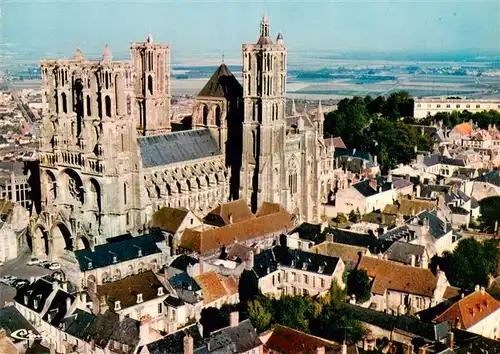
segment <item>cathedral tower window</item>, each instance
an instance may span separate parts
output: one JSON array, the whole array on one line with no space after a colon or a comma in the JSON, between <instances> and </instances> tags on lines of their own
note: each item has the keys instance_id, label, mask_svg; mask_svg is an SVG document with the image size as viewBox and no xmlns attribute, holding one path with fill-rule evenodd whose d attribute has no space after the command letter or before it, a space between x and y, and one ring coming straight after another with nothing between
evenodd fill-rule
<instances>
[{"instance_id":1,"label":"cathedral tower window","mask_svg":"<svg viewBox=\"0 0 500 354\"><path fill-rule=\"evenodd\" d=\"M161 191L159 187L157 186L155 186L156 196L157 194L157 199L160 199L161 197Z\"/></svg>"},{"instance_id":2,"label":"cathedral tower window","mask_svg":"<svg viewBox=\"0 0 500 354\"><path fill-rule=\"evenodd\" d=\"M87 116L91 116L91 101L90 96L87 96L86 99L86 110Z\"/></svg>"},{"instance_id":3,"label":"cathedral tower window","mask_svg":"<svg viewBox=\"0 0 500 354\"><path fill-rule=\"evenodd\" d=\"M127 183L124 183L123 186L123 190L124 204L126 205L128 201L128 187Z\"/></svg>"},{"instance_id":4,"label":"cathedral tower window","mask_svg":"<svg viewBox=\"0 0 500 354\"><path fill-rule=\"evenodd\" d=\"M209 110L207 105L204 105L203 108L203 125L208 126L208 118Z\"/></svg>"},{"instance_id":5,"label":"cathedral tower window","mask_svg":"<svg viewBox=\"0 0 500 354\"><path fill-rule=\"evenodd\" d=\"M64 93L61 94L62 104L62 108L64 113L67 113L67 103L66 94Z\"/></svg>"},{"instance_id":6,"label":"cathedral tower window","mask_svg":"<svg viewBox=\"0 0 500 354\"><path fill-rule=\"evenodd\" d=\"M215 114L215 123L217 127L221 127L221 110L220 106L217 105L216 107Z\"/></svg>"},{"instance_id":7,"label":"cathedral tower window","mask_svg":"<svg viewBox=\"0 0 500 354\"><path fill-rule=\"evenodd\" d=\"M129 115L133 114L131 112L131 100L130 95L128 95L126 100L127 110L127 115L131 116Z\"/></svg>"},{"instance_id":8,"label":"cathedral tower window","mask_svg":"<svg viewBox=\"0 0 500 354\"><path fill-rule=\"evenodd\" d=\"M150 95L154 94L153 93L153 79L151 75L149 76L148 77L148 90Z\"/></svg>"},{"instance_id":9,"label":"cathedral tower window","mask_svg":"<svg viewBox=\"0 0 500 354\"><path fill-rule=\"evenodd\" d=\"M252 131L252 145L253 157L256 158L257 154L257 143L256 132L254 131Z\"/></svg>"},{"instance_id":10,"label":"cathedral tower window","mask_svg":"<svg viewBox=\"0 0 500 354\"><path fill-rule=\"evenodd\" d=\"M111 117L111 100L109 96L106 96L105 99L105 109L106 115L107 117Z\"/></svg>"},{"instance_id":11,"label":"cathedral tower window","mask_svg":"<svg viewBox=\"0 0 500 354\"><path fill-rule=\"evenodd\" d=\"M248 88L247 86L247 91L248 95L251 95L251 76L249 73L247 83Z\"/></svg>"}]
</instances>

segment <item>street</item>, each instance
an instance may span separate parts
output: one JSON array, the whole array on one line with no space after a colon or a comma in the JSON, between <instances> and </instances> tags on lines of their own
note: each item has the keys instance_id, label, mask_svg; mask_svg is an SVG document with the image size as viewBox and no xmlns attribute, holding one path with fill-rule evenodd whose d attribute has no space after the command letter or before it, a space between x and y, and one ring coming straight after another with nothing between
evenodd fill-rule
<instances>
[{"instance_id":1,"label":"street","mask_svg":"<svg viewBox=\"0 0 500 354\"><path fill-rule=\"evenodd\" d=\"M29 281L30 277L33 276L39 277L51 273L50 269L43 268L39 266L26 266L27 261L31 258L31 254L27 252L17 259L16 260L8 261L2 266L0 268L0 277L7 275L11 275L21 279L25 279ZM0 307L4 306L5 302L11 302L15 294L15 288L4 284L0 282Z\"/></svg>"}]
</instances>

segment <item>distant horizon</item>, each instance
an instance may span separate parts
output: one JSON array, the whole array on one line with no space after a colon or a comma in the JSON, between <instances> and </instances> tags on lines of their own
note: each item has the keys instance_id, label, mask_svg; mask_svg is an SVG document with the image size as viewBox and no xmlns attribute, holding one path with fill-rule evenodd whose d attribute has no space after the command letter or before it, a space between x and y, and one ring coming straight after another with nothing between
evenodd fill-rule
<instances>
[{"instance_id":1,"label":"distant horizon","mask_svg":"<svg viewBox=\"0 0 500 354\"><path fill-rule=\"evenodd\" d=\"M19 55L54 53L69 58L78 46L88 56L99 56L105 44L109 44L116 57L126 57L130 43L144 40L150 32L155 41L171 44L172 54L179 57L205 53L233 56L240 52L242 43L253 43L258 39L260 18L266 9L271 21L271 31L273 39L281 30L290 53L327 53L331 55L354 55L387 56L437 55L449 56L454 53L469 56L491 56L497 60L500 56L500 27L498 23L500 4L495 1L462 1L420 2L410 3L404 0L335 2L297 1L284 2L278 1L260 2L226 1L183 1L176 0L147 2L126 1L27 1L3 0L0 52L14 52Z\"/></svg>"}]
</instances>

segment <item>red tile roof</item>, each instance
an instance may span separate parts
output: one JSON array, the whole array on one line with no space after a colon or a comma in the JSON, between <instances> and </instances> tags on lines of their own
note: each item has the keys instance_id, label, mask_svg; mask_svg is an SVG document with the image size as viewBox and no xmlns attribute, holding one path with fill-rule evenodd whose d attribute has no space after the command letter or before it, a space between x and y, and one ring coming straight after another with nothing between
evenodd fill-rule
<instances>
[{"instance_id":1,"label":"red tile roof","mask_svg":"<svg viewBox=\"0 0 500 354\"><path fill-rule=\"evenodd\" d=\"M329 146L333 146L334 148L338 148L347 149L347 148L341 137L332 137L334 138L330 138L324 139L325 145Z\"/></svg>"},{"instance_id":2,"label":"red tile roof","mask_svg":"<svg viewBox=\"0 0 500 354\"><path fill-rule=\"evenodd\" d=\"M231 244L244 241L263 236L268 234L287 231L293 227L291 216L288 212L284 211L279 212L228 225L218 228L214 228L206 230L201 230L187 229L183 232L180 245L182 248L201 253L210 252Z\"/></svg>"},{"instance_id":3,"label":"red tile roof","mask_svg":"<svg viewBox=\"0 0 500 354\"><path fill-rule=\"evenodd\" d=\"M264 349L265 353L296 354L316 353L317 348L324 347L327 353L331 350L339 349L341 346L337 344L318 337L301 332L278 324L273 330L271 335L265 344Z\"/></svg>"},{"instance_id":4,"label":"red tile roof","mask_svg":"<svg viewBox=\"0 0 500 354\"><path fill-rule=\"evenodd\" d=\"M238 292L238 286L236 282L232 277L221 279L217 273L213 271L204 273L194 278L195 282L201 287L205 305L220 299L224 298L226 296L231 296Z\"/></svg>"},{"instance_id":5,"label":"red tile roof","mask_svg":"<svg viewBox=\"0 0 500 354\"><path fill-rule=\"evenodd\" d=\"M363 256L358 268L365 270L370 278L374 278L372 286L372 292L376 294L384 294L386 290L392 290L429 297L432 297L436 287L437 279L429 269L420 268L408 266L393 262L372 257Z\"/></svg>"},{"instance_id":6,"label":"red tile roof","mask_svg":"<svg viewBox=\"0 0 500 354\"><path fill-rule=\"evenodd\" d=\"M466 330L496 311L500 311L500 302L494 298L485 291L476 291L461 299L452 305L434 320L440 323L440 322L449 321L452 326L460 325L460 328Z\"/></svg>"}]
</instances>

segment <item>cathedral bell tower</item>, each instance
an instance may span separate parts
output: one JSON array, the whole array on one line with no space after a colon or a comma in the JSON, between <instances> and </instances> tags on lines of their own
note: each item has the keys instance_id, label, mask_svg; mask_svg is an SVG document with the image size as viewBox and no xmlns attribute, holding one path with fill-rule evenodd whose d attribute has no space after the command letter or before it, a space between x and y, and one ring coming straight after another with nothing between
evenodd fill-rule
<instances>
[{"instance_id":1,"label":"cathedral bell tower","mask_svg":"<svg viewBox=\"0 0 500 354\"><path fill-rule=\"evenodd\" d=\"M286 60L286 47L283 43L283 37L279 33L275 43L270 36L270 25L268 17L264 15L261 21L260 35L256 44L243 44L243 84L244 108L242 164L240 178L240 196L248 201L254 212L264 201L283 203L286 197L286 186L284 165L285 161L285 137L286 133L285 110Z\"/></svg>"},{"instance_id":2,"label":"cathedral bell tower","mask_svg":"<svg viewBox=\"0 0 500 354\"><path fill-rule=\"evenodd\" d=\"M133 43L131 47L132 61L136 71L136 98L135 96L137 128L140 135L153 135L165 133L171 130L171 99L170 76L170 47L166 44L154 43L151 35L149 35L144 43Z\"/></svg>"}]
</instances>

